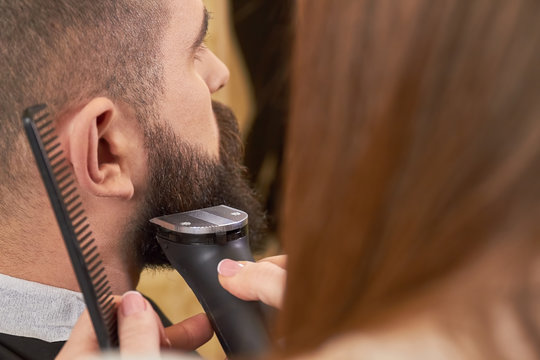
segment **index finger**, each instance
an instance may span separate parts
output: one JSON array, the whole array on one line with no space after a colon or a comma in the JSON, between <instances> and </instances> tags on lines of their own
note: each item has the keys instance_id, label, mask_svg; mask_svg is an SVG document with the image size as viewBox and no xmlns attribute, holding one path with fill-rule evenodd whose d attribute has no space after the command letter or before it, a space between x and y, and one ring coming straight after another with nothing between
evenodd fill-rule
<instances>
[{"instance_id":1,"label":"index finger","mask_svg":"<svg viewBox=\"0 0 540 360\"><path fill-rule=\"evenodd\" d=\"M285 255L275 255L277 256L272 256L261 259L256 262L269 262L274 264L284 269L288 268L287 267L287 256Z\"/></svg>"},{"instance_id":2,"label":"index finger","mask_svg":"<svg viewBox=\"0 0 540 360\"><path fill-rule=\"evenodd\" d=\"M205 313L201 313L191 317L181 322L168 327L165 329L166 337L170 340L172 348L179 350L190 351L195 350L207 342L212 338L214 332Z\"/></svg>"}]
</instances>

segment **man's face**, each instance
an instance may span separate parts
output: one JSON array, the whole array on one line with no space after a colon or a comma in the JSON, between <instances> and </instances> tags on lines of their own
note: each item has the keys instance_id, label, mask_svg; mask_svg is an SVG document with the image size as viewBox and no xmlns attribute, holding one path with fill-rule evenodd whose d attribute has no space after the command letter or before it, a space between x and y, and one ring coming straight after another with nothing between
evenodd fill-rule
<instances>
[{"instance_id":1,"label":"man's face","mask_svg":"<svg viewBox=\"0 0 540 360\"><path fill-rule=\"evenodd\" d=\"M164 98L161 108L161 119L169 124L174 132L183 142L216 159L219 153L219 138L218 129L214 115L212 111L211 94L225 85L229 77L228 69L203 43L206 33L208 22L208 14L200 0L172 0L170 4L170 12L169 27L165 32L163 44Z\"/></svg>"},{"instance_id":2,"label":"man's face","mask_svg":"<svg viewBox=\"0 0 540 360\"><path fill-rule=\"evenodd\" d=\"M242 209L249 214L250 239L252 243L258 243L264 223L260 204L255 198L245 179L245 170L241 164L242 156L242 147L236 120L230 110L219 104L212 104L210 95L224 85L228 78L227 68L208 49L199 47L206 31L206 13L199 0L175 1L172 11L171 27L165 36L164 56L165 96L161 113L146 123L145 138L147 157L146 191L133 222L128 224L124 247L132 259L136 259L139 268L146 265L162 265L167 263L153 235L149 220L153 217L223 204Z\"/></svg>"}]
</instances>

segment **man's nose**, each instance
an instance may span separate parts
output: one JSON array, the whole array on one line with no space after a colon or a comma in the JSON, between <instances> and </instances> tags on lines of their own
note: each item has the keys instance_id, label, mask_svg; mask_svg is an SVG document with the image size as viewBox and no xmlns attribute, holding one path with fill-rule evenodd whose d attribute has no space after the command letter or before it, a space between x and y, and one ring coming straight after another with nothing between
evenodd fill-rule
<instances>
[{"instance_id":1,"label":"man's nose","mask_svg":"<svg viewBox=\"0 0 540 360\"><path fill-rule=\"evenodd\" d=\"M213 52L209 51L208 57L208 65L206 78L204 79L211 93L213 93L225 86L229 79L230 73L228 68Z\"/></svg>"}]
</instances>

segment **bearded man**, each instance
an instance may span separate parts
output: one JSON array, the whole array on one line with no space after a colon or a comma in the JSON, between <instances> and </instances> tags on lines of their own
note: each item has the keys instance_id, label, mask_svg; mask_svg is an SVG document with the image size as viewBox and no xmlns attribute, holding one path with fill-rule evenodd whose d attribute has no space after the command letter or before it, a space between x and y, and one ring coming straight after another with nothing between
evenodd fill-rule
<instances>
[{"instance_id":1,"label":"bearded man","mask_svg":"<svg viewBox=\"0 0 540 360\"><path fill-rule=\"evenodd\" d=\"M146 266L162 266L167 262L151 235L148 221L151 217L221 204L239 208L249 213L251 238L256 241L262 221L259 205L244 180L244 171L240 164L242 153L236 120L228 109L211 101L211 94L225 85L229 76L228 69L204 44L209 15L200 0L129 1L27 0L0 0L0 77L3 88L0 94L0 151L3 163L0 168L0 273L0 358L45 358L55 356L84 308L84 303L57 225L20 124L20 115L24 107L45 102L54 118L62 148L71 167L113 291L119 294L136 287L141 270Z\"/></svg>"}]
</instances>

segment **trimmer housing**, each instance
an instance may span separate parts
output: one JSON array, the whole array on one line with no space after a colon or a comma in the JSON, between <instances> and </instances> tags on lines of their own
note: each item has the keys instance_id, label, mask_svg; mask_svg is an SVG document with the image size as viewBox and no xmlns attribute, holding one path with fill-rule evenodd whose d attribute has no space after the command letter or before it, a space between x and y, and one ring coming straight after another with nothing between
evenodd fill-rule
<instances>
[{"instance_id":1,"label":"trimmer housing","mask_svg":"<svg viewBox=\"0 0 540 360\"><path fill-rule=\"evenodd\" d=\"M265 352L269 342L261 303L240 300L222 288L218 281L217 266L220 261L226 258L239 261L253 261L248 240L248 216L246 212L223 205L159 217L149 220L155 227L157 240L171 264L181 275L193 291L205 311L224 350L227 355L256 355Z\"/></svg>"}]
</instances>

